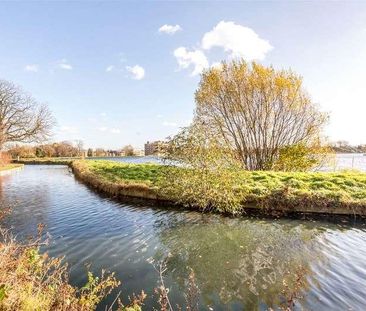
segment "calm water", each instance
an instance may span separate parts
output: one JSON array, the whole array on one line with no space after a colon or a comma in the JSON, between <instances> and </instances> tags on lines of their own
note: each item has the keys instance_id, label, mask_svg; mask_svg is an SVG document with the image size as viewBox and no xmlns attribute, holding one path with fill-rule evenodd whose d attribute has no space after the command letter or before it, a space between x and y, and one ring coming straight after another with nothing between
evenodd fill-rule
<instances>
[{"instance_id":1,"label":"calm water","mask_svg":"<svg viewBox=\"0 0 366 311\"><path fill-rule=\"evenodd\" d=\"M336 157L335 169L337 170L348 169L355 169L363 171L366 171L366 154L358 153L354 153L352 154L337 154Z\"/></svg>"},{"instance_id":2,"label":"calm water","mask_svg":"<svg viewBox=\"0 0 366 311\"><path fill-rule=\"evenodd\" d=\"M159 157L155 156L145 156L141 157L137 156L126 156L124 157L100 157L86 158L88 161L88 159L93 160L105 160L117 162L123 162L139 164L142 163L154 163L163 164L163 162Z\"/></svg>"},{"instance_id":3,"label":"calm water","mask_svg":"<svg viewBox=\"0 0 366 311\"><path fill-rule=\"evenodd\" d=\"M144 289L151 298L154 289L157 285L158 275L150 262L168 256L168 270L165 283L171 288L172 303L184 304L183 289L191 269L195 272L196 280L201 291L201 310L206 310L210 307L214 310L264 310L269 306L275 306L282 289L282 280L292 275L301 265L306 268L306 283L302 289L304 297L297 306L297 310L364 310L366 305L366 228L362 225L337 225L318 221L307 222L296 220L261 220L249 218L232 219L215 215L206 215L194 212L184 212L167 208L163 209L124 204L99 196L74 179L66 166L26 166L24 170L0 178L0 206L14 206L12 215L4 221L6 226L11 226L20 239L35 233L37 224L44 223L50 236L50 244L45 249L53 256L65 255L71 270L71 282L81 286L85 281L85 265L90 264L93 271L99 271L102 267L114 272L122 282L122 295L126 296ZM152 310L153 299L149 298L146 303L146 310Z\"/></svg>"}]
</instances>

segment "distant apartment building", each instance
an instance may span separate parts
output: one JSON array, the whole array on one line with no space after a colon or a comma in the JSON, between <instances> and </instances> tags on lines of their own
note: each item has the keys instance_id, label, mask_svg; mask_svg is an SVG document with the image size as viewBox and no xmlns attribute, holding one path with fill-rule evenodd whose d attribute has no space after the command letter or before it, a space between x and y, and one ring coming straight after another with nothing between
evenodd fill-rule
<instances>
[{"instance_id":1,"label":"distant apartment building","mask_svg":"<svg viewBox=\"0 0 366 311\"><path fill-rule=\"evenodd\" d=\"M107 150L107 155L105 156L110 157L117 157L124 156L124 152L123 152L119 150Z\"/></svg>"},{"instance_id":2,"label":"distant apartment building","mask_svg":"<svg viewBox=\"0 0 366 311\"><path fill-rule=\"evenodd\" d=\"M145 150L139 149L138 150L134 150L135 157L136 156L144 156L145 154Z\"/></svg>"},{"instance_id":3,"label":"distant apartment building","mask_svg":"<svg viewBox=\"0 0 366 311\"><path fill-rule=\"evenodd\" d=\"M163 141L158 141L150 142L148 141L145 145L144 151L145 155L145 156L152 155L159 155L161 152L165 144Z\"/></svg>"}]
</instances>

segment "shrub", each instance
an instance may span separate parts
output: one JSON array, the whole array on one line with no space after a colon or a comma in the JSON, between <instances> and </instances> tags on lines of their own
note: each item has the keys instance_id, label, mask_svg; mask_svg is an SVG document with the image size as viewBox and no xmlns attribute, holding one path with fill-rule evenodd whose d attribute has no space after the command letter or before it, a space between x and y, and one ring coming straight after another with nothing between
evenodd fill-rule
<instances>
[{"instance_id":1,"label":"shrub","mask_svg":"<svg viewBox=\"0 0 366 311\"><path fill-rule=\"evenodd\" d=\"M203 210L212 210L225 213L228 212L234 214L241 211L246 192L244 186L243 179L238 180L236 171L231 169L221 170L189 169L182 169L175 167L171 167L165 171L165 176L159 180L159 188L160 194L177 202L186 206L197 207Z\"/></svg>"},{"instance_id":2,"label":"shrub","mask_svg":"<svg viewBox=\"0 0 366 311\"><path fill-rule=\"evenodd\" d=\"M0 260L1 264L0 269L0 310L7 310L83 310L94 310L104 297L109 294L114 288L120 284L115 278L113 274L107 275L103 272L101 278L95 277L90 271L88 274L88 281L86 285L80 289L71 286L68 282L68 278L67 265L62 263L62 258L50 258L45 254L40 254L39 248L42 244L39 239L27 244L23 244L17 243L7 230L0 229Z\"/></svg>"},{"instance_id":3,"label":"shrub","mask_svg":"<svg viewBox=\"0 0 366 311\"><path fill-rule=\"evenodd\" d=\"M235 213L241 210L241 204L245 198L244 183L245 179L240 179L237 174L242 168L242 163L236 159L230 151L222 147L219 142L212 138L207 136L207 130L204 124L200 123L196 123L191 126L184 129L169 141L164 154L164 158L171 166L163 172L163 176L159 179L158 186L163 196L170 198L179 203L190 206L194 206L204 209L209 209L221 212L226 212Z\"/></svg>"},{"instance_id":4,"label":"shrub","mask_svg":"<svg viewBox=\"0 0 366 311\"><path fill-rule=\"evenodd\" d=\"M285 146L279 150L278 158L274 162L270 164L274 170L279 171L308 171L315 168L323 166L326 164L331 164L334 157L333 153L326 147L322 147L317 144L315 144L309 147L304 144L295 144L297 145Z\"/></svg>"},{"instance_id":5,"label":"shrub","mask_svg":"<svg viewBox=\"0 0 366 311\"><path fill-rule=\"evenodd\" d=\"M11 155L9 153L5 152L0 152L0 166L4 166L8 165L11 161Z\"/></svg>"}]
</instances>

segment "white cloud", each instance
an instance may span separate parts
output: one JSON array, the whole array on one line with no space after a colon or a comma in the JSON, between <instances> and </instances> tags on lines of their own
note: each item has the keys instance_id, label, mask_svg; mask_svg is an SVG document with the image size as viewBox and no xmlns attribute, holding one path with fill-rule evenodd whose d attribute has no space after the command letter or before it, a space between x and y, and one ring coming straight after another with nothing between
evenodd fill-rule
<instances>
[{"instance_id":1,"label":"white cloud","mask_svg":"<svg viewBox=\"0 0 366 311\"><path fill-rule=\"evenodd\" d=\"M107 115L107 113L105 112L103 112L101 113L100 114L101 117L106 117Z\"/></svg>"},{"instance_id":2,"label":"white cloud","mask_svg":"<svg viewBox=\"0 0 366 311\"><path fill-rule=\"evenodd\" d=\"M210 67L212 68L219 69L219 70L223 68L221 67L223 67L221 62L216 62L212 63Z\"/></svg>"},{"instance_id":3,"label":"white cloud","mask_svg":"<svg viewBox=\"0 0 366 311\"><path fill-rule=\"evenodd\" d=\"M112 133L117 134L121 132L120 129L116 128L113 128L109 131Z\"/></svg>"},{"instance_id":4,"label":"white cloud","mask_svg":"<svg viewBox=\"0 0 366 311\"><path fill-rule=\"evenodd\" d=\"M59 64L59 67L62 69L67 70L71 70L74 68L69 64Z\"/></svg>"},{"instance_id":5,"label":"white cloud","mask_svg":"<svg viewBox=\"0 0 366 311\"><path fill-rule=\"evenodd\" d=\"M25 71L32 72L38 72L39 70L39 66L36 64L29 64L25 66L24 69Z\"/></svg>"},{"instance_id":6,"label":"white cloud","mask_svg":"<svg viewBox=\"0 0 366 311\"><path fill-rule=\"evenodd\" d=\"M178 125L178 124L174 122L165 121L161 124L163 124L163 126L172 127L177 127Z\"/></svg>"},{"instance_id":7,"label":"white cloud","mask_svg":"<svg viewBox=\"0 0 366 311\"><path fill-rule=\"evenodd\" d=\"M57 62L57 67L64 70L72 70L73 68L74 67L70 64L69 63L66 59L61 59L61 60Z\"/></svg>"},{"instance_id":8,"label":"white cloud","mask_svg":"<svg viewBox=\"0 0 366 311\"><path fill-rule=\"evenodd\" d=\"M138 65L136 65L132 67L128 66L126 66L127 72L128 70L131 74L132 78L136 80L140 80L144 78L145 74L145 72L144 68Z\"/></svg>"},{"instance_id":9,"label":"white cloud","mask_svg":"<svg viewBox=\"0 0 366 311\"><path fill-rule=\"evenodd\" d=\"M96 129L101 132L109 132L113 134L117 134L121 133L121 130L118 128L110 128L103 126L100 127Z\"/></svg>"},{"instance_id":10,"label":"white cloud","mask_svg":"<svg viewBox=\"0 0 366 311\"><path fill-rule=\"evenodd\" d=\"M242 57L246 60L249 61L257 59L260 60L264 59L267 53L273 48L268 41L261 38L250 28L246 27L230 22L221 21L210 31L204 34L202 41L202 49L209 50L214 47L220 47L224 49L224 51L230 53L230 57L234 58L237 57Z\"/></svg>"},{"instance_id":11,"label":"white cloud","mask_svg":"<svg viewBox=\"0 0 366 311\"><path fill-rule=\"evenodd\" d=\"M162 26L161 26L158 31L161 33L165 33L171 35L175 34L177 32L182 30L181 26L179 25L170 25L166 24Z\"/></svg>"},{"instance_id":12,"label":"white cloud","mask_svg":"<svg viewBox=\"0 0 366 311\"><path fill-rule=\"evenodd\" d=\"M115 66L114 65L110 65L106 68L106 72L110 72L114 70L115 68Z\"/></svg>"},{"instance_id":13,"label":"white cloud","mask_svg":"<svg viewBox=\"0 0 366 311\"><path fill-rule=\"evenodd\" d=\"M190 51L188 50L184 47L178 47L174 52L174 56L176 57L178 64L180 68L185 69L191 66L192 64L193 68L193 72L191 74L192 76L200 74L203 70L204 69L208 67L209 65L208 61L204 53L200 50L194 50Z\"/></svg>"}]
</instances>

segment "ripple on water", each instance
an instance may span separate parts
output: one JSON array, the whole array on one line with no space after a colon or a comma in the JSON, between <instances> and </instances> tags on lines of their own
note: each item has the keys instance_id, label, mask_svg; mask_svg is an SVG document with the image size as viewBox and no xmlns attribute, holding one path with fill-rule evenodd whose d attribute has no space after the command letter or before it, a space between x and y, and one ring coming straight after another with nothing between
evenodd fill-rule
<instances>
[{"instance_id":1,"label":"ripple on water","mask_svg":"<svg viewBox=\"0 0 366 311\"><path fill-rule=\"evenodd\" d=\"M316 310L363 310L366 303L366 234L364 226L336 225L317 221L307 222L295 220L262 220L247 218L230 218L185 211L178 212L168 208L162 209L121 203L98 195L74 179L67 167L59 166L26 166L24 170L0 178L0 206L14 206L12 215L6 219L5 225L11 226L20 239L36 232L37 223L44 223L51 237L51 242L45 249L52 256L65 255L70 267L70 274L73 284L81 285L85 280L85 264L91 264L92 271L99 271L102 267L114 272L123 282L122 292L125 296L144 289L151 294L157 283L158 276L152 265L148 263L169 254L167 283L171 288L171 299L176 303L183 303L183 285L187 280L190 269L194 270L201 293L201 306L204 311L208 304L216 310L243 310L265 309L279 303L284 278L291 278L300 266L307 268L306 281L303 289L304 297L301 301L302 308ZM148 298L146 305L149 310L153 305L153 298Z\"/></svg>"}]
</instances>

